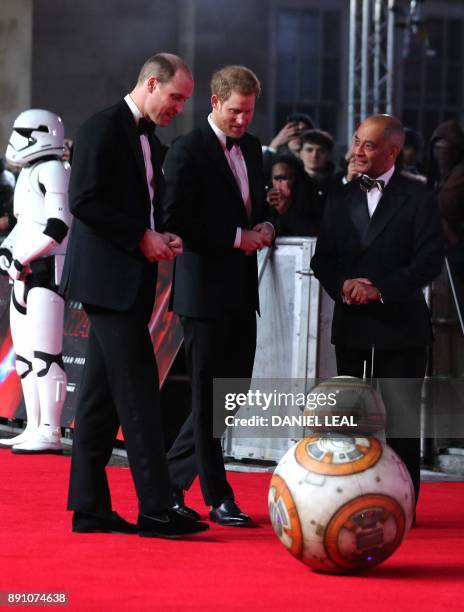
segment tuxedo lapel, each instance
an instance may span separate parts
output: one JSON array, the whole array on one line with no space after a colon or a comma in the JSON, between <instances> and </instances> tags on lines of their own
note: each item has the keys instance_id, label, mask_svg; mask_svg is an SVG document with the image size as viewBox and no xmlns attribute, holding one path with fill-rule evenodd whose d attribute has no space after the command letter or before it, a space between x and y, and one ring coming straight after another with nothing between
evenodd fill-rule
<instances>
[{"instance_id":1,"label":"tuxedo lapel","mask_svg":"<svg viewBox=\"0 0 464 612\"><path fill-rule=\"evenodd\" d=\"M219 140L216 135L208 124L202 130L203 135L205 142L205 147L208 154L214 162L217 168L223 177L225 182L234 192L238 198L238 202L244 210L243 199L237 182L231 170Z\"/></svg>"},{"instance_id":2,"label":"tuxedo lapel","mask_svg":"<svg viewBox=\"0 0 464 612\"><path fill-rule=\"evenodd\" d=\"M145 185L146 185L147 197L149 200L149 195L145 167L140 139L134 119L134 118L126 102L123 100L119 105L121 121L125 132L129 142L131 151L135 159L136 164Z\"/></svg>"},{"instance_id":3,"label":"tuxedo lapel","mask_svg":"<svg viewBox=\"0 0 464 612\"><path fill-rule=\"evenodd\" d=\"M165 186L164 177L162 167L165 153L163 149L163 145L154 134L148 136L151 153L151 158L154 177L154 191L153 212L155 220L155 228L158 228L162 226L161 212L161 203L163 198Z\"/></svg>"},{"instance_id":4,"label":"tuxedo lapel","mask_svg":"<svg viewBox=\"0 0 464 612\"><path fill-rule=\"evenodd\" d=\"M399 174L395 171L384 192L378 204L372 217L367 231L362 242L362 249L368 248L371 243L375 240L396 213L403 205L407 197L399 188Z\"/></svg>"},{"instance_id":5,"label":"tuxedo lapel","mask_svg":"<svg viewBox=\"0 0 464 612\"><path fill-rule=\"evenodd\" d=\"M367 199L366 193L362 191L358 184L353 184L353 188L349 192L346 197L346 204L352 221L359 234L361 240L363 240L367 233L370 222Z\"/></svg>"},{"instance_id":6,"label":"tuxedo lapel","mask_svg":"<svg viewBox=\"0 0 464 612\"><path fill-rule=\"evenodd\" d=\"M259 214L260 200L261 200L258 186L254 178L257 174L255 166L253 162L253 157L250 152L249 141L245 135L241 147L247 170L248 180L250 192L250 196L253 218Z\"/></svg>"}]
</instances>

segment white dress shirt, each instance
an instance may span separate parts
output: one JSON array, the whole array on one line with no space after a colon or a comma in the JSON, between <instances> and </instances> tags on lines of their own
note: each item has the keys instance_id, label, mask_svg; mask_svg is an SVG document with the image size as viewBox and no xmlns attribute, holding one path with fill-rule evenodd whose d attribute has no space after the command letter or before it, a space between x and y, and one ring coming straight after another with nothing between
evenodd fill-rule
<instances>
[{"instance_id":1,"label":"white dress shirt","mask_svg":"<svg viewBox=\"0 0 464 612\"><path fill-rule=\"evenodd\" d=\"M208 117L209 124L218 138L223 149L224 153L241 193L245 208L249 217L251 216L251 204L249 182L246 164L241 149L238 145L234 145L229 152L226 146L226 134L214 123L211 114ZM238 226L234 243L234 248L239 248L241 241L241 228Z\"/></svg>"},{"instance_id":2,"label":"white dress shirt","mask_svg":"<svg viewBox=\"0 0 464 612\"><path fill-rule=\"evenodd\" d=\"M367 196L369 215L371 219L375 211L382 196L382 192L375 186L367 192ZM380 180L384 181L384 188L386 187L392 176L396 166L392 166L389 170L380 176L376 177L376 180Z\"/></svg>"},{"instance_id":3,"label":"white dress shirt","mask_svg":"<svg viewBox=\"0 0 464 612\"><path fill-rule=\"evenodd\" d=\"M149 192L150 200L152 207L152 213L150 216L150 228L154 231L154 216L153 212L154 194L154 175L151 157L151 150L147 135L145 134L139 134L143 155L146 174L147 184ZM137 126L143 115L129 94L127 94L124 99L133 115Z\"/></svg>"}]
</instances>

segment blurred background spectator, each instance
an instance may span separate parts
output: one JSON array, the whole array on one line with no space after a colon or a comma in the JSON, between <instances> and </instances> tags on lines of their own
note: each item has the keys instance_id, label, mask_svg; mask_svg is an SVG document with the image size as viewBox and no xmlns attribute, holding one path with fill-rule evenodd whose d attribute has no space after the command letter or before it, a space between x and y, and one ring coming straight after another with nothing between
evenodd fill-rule
<instances>
[{"instance_id":1,"label":"blurred background spectator","mask_svg":"<svg viewBox=\"0 0 464 612\"><path fill-rule=\"evenodd\" d=\"M464 272L464 131L458 122L450 120L440 124L433 133L430 141L427 177L428 186L435 190L439 208L441 212L444 232L447 243L447 270L438 281L434 283L433 298L435 321L445 321L444 325L435 324L434 330L435 338L435 348L433 358L434 371L448 375L451 371L454 376L462 376L464 365L462 357L464 348ZM441 445L462 446L462 439L438 441ZM444 354L453 355L451 362L443 358ZM454 321L460 321L460 328Z\"/></svg>"},{"instance_id":2,"label":"blurred background spectator","mask_svg":"<svg viewBox=\"0 0 464 612\"><path fill-rule=\"evenodd\" d=\"M340 158L339 164L340 170L334 173L331 178L329 188L330 192L334 189L341 188L345 185L353 180L357 175L355 166L354 155L350 147L347 151L344 157Z\"/></svg>"},{"instance_id":3,"label":"blurred background spectator","mask_svg":"<svg viewBox=\"0 0 464 612\"><path fill-rule=\"evenodd\" d=\"M312 129L303 133L301 137L302 144L300 152L300 158L303 163L305 171L313 183L316 190L317 198L317 207L320 216L323 210L324 204L334 171L335 165L332 159L332 154L334 146L334 139L328 132L317 129Z\"/></svg>"},{"instance_id":4,"label":"blurred background spectator","mask_svg":"<svg viewBox=\"0 0 464 612\"><path fill-rule=\"evenodd\" d=\"M415 130L405 127L405 141L402 152L403 168L406 171L412 174L425 176L424 171L423 157L424 149L424 140L421 134Z\"/></svg>"},{"instance_id":5,"label":"blurred background spectator","mask_svg":"<svg viewBox=\"0 0 464 612\"><path fill-rule=\"evenodd\" d=\"M270 142L269 146L263 146L263 163L266 177L269 181L272 162L276 156L281 154L290 153L298 157L302 146L301 136L306 130L315 128L313 122L309 115L302 113L292 113L286 119L285 124Z\"/></svg>"},{"instance_id":6,"label":"blurred background spectator","mask_svg":"<svg viewBox=\"0 0 464 612\"><path fill-rule=\"evenodd\" d=\"M315 127L313 122L309 115L302 113L293 113L286 118L286 122L283 128L275 135L267 149L276 154L288 152L288 151L298 156L301 148L301 135L302 133Z\"/></svg>"},{"instance_id":7,"label":"blurred background spectator","mask_svg":"<svg viewBox=\"0 0 464 612\"><path fill-rule=\"evenodd\" d=\"M395 165L404 177L424 183L427 183L427 178L424 172L423 154L424 152L424 139L420 133L406 126L405 131L405 141L403 149L397 158Z\"/></svg>"},{"instance_id":8,"label":"blurred background spectator","mask_svg":"<svg viewBox=\"0 0 464 612\"><path fill-rule=\"evenodd\" d=\"M316 236L320 218L320 211L317 206L317 195L314 184L306 175L301 161L289 152L275 157L271 165L271 181L272 185L268 193L268 199L271 209L271 219L275 225L277 235L286 236Z\"/></svg>"},{"instance_id":9,"label":"blurred background spectator","mask_svg":"<svg viewBox=\"0 0 464 612\"><path fill-rule=\"evenodd\" d=\"M445 236L449 245L454 246L459 245L464 246L464 131L456 121L452 120L440 124L433 133L430 144L430 160L428 174L428 186L437 191L438 205L442 214Z\"/></svg>"},{"instance_id":10,"label":"blurred background spectator","mask_svg":"<svg viewBox=\"0 0 464 612\"><path fill-rule=\"evenodd\" d=\"M64 141L65 149L63 154L61 158L64 161L71 163L72 157L73 140L69 138L65 138Z\"/></svg>"}]
</instances>

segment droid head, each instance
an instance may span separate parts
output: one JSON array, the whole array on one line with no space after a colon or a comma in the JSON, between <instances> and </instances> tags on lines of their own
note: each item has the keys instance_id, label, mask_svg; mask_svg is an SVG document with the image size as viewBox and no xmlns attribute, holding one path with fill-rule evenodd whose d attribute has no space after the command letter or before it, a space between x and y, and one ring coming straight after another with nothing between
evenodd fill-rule
<instances>
[{"instance_id":1,"label":"droid head","mask_svg":"<svg viewBox=\"0 0 464 612\"><path fill-rule=\"evenodd\" d=\"M365 435L373 435L384 431L386 426L386 410L381 395L367 381L349 376L337 376L321 382L311 389L311 393L307 395L307 402L304 412L305 416L318 416L315 429L318 433L327 432L332 434Z\"/></svg>"},{"instance_id":2,"label":"droid head","mask_svg":"<svg viewBox=\"0 0 464 612\"><path fill-rule=\"evenodd\" d=\"M12 132L5 156L9 163L16 166L24 166L37 159L50 155L62 156L64 149L64 127L61 118L53 112L39 109L31 109L21 113L15 120Z\"/></svg>"}]
</instances>

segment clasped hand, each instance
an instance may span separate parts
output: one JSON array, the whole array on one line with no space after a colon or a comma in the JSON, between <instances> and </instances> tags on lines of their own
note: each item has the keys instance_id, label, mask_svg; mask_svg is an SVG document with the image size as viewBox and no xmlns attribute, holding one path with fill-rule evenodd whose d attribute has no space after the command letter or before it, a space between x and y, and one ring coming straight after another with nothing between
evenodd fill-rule
<instances>
[{"instance_id":1,"label":"clasped hand","mask_svg":"<svg viewBox=\"0 0 464 612\"><path fill-rule=\"evenodd\" d=\"M254 252L272 244L274 233L272 227L269 223L261 223L254 226L252 230L241 229L241 238L240 249L244 251L247 255L251 255Z\"/></svg>"},{"instance_id":2,"label":"clasped hand","mask_svg":"<svg viewBox=\"0 0 464 612\"><path fill-rule=\"evenodd\" d=\"M376 301L380 299L380 292L369 279L364 278L347 279L343 284L342 291L342 295L346 304L351 305L365 305L372 301Z\"/></svg>"},{"instance_id":3,"label":"clasped hand","mask_svg":"<svg viewBox=\"0 0 464 612\"><path fill-rule=\"evenodd\" d=\"M150 261L169 260L173 259L178 255L182 253L182 239L177 235L167 232L161 233L147 229L142 239L139 244L140 249L146 258Z\"/></svg>"}]
</instances>

